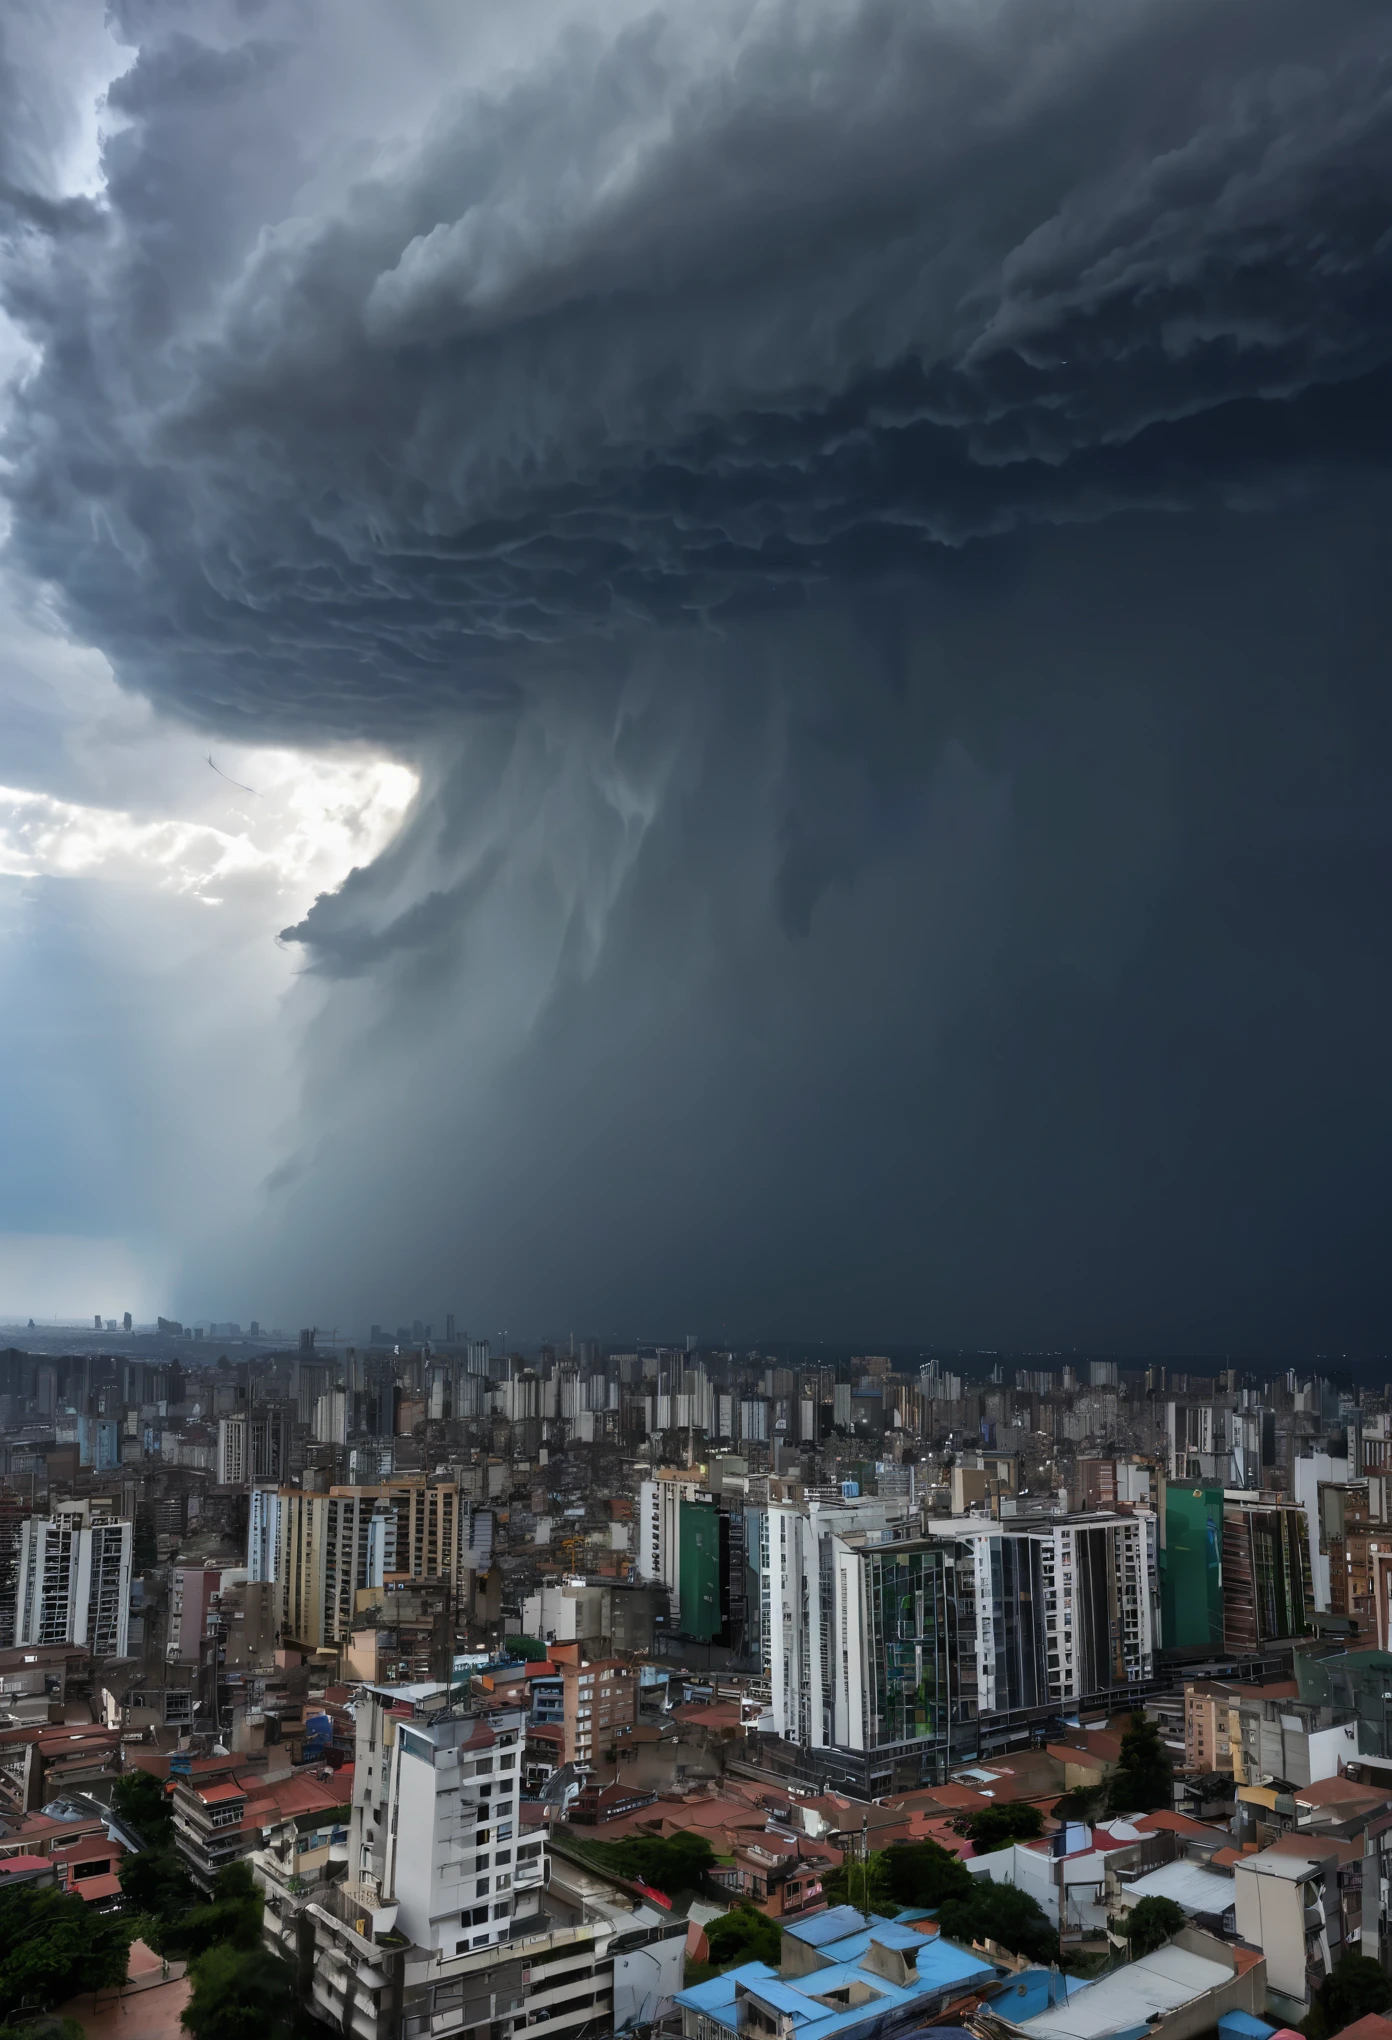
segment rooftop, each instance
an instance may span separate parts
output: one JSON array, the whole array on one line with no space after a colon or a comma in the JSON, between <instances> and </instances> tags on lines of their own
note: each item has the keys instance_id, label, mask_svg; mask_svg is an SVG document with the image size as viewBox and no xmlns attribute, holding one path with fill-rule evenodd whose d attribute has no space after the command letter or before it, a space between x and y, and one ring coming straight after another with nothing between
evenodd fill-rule
<instances>
[{"instance_id":1,"label":"rooftop","mask_svg":"<svg viewBox=\"0 0 1392 2040\"><path fill-rule=\"evenodd\" d=\"M1100 1979L1072 1995L1065 2005L1055 2006L1024 2022L1030 2036L1056 2036L1056 2040L1094 2040L1139 2029L1229 1982L1234 1972L1223 1962L1209 1959L1173 1943Z\"/></svg>"}]
</instances>

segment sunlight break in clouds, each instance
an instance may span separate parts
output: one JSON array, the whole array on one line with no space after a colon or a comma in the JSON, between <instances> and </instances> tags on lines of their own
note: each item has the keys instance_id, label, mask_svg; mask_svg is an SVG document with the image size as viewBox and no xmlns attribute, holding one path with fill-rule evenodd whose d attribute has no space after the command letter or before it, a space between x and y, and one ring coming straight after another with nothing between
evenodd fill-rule
<instances>
[{"instance_id":1,"label":"sunlight break in clouds","mask_svg":"<svg viewBox=\"0 0 1392 2040\"><path fill-rule=\"evenodd\" d=\"M323 759L280 750L239 754L239 769L255 773L260 782L253 791L234 788L244 812L245 827L220 827L180 818L140 819L130 813L65 801L43 792L0 786L0 874L19 877L108 877L153 883L165 890L221 905L226 886L248 878L272 881L278 898L307 896L336 887L354 866L372 860L395 832L416 790L416 777L407 767L385 760Z\"/></svg>"}]
</instances>

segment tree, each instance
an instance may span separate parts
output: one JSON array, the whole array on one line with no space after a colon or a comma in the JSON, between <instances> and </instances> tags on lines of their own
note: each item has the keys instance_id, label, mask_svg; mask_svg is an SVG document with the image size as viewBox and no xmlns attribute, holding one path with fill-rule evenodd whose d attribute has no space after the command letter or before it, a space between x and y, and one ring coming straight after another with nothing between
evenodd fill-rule
<instances>
[{"instance_id":1,"label":"tree","mask_svg":"<svg viewBox=\"0 0 1392 2040\"><path fill-rule=\"evenodd\" d=\"M1168 1942L1185 1924L1186 1916L1181 1907L1169 1899L1155 1896L1144 1898L1120 1920L1120 1930L1126 1939L1131 1957L1135 1959L1157 1950Z\"/></svg>"},{"instance_id":2,"label":"tree","mask_svg":"<svg viewBox=\"0 0 1392 2040\"><path fill-rule=\"evenodd\" d=\"M1157 1728L1139 1712L1131 1716L1131 1726L1122 1737L1120 1762L1110 1781L1108 1804L1113 1814L1143 1813L1173 1806L1173 1769L1170 1758L1160 1742Z\"/></svg>"},{"instance_id":3,"label":"tree","mask_svg":"<svg viewBox=\"0 0 1392 2040\"><path fill-rule=\"evenodd\" d=\"M863 1912L876 1913L894 1909L898 1903L888 1859L890 1852L871 1852L865 1857L845 1855L840 1865L823 1878L823 1895L829 1905L850 1904Z\"/></svg>"},{"instance_id":4,"label":"tree","mask_svg":"<svg viewBox=\"0 0 1392 2040\"><path fill-rule=\"evenodd\" d=\"M292 1970L284 1961L262 1948L240 1949L222 1943L199 1955L191 1965L193 1988L182 2022L196 2040L290 2040L298 2022Z\"/></svg>"},{"instance_id":5,"label":"tree","mask_svg":"<svg viewBox=\"0 0 1392 2040\"><path fill-rule=\"evenodd\" d=\"M943 1935L965 1944L990 1938L1013 1952L1041 1962L1057 1959L1058 1937L1042 1908L1026 1893L982 1874L973 1877L961 1860L933 1841L892 1845L888 1850L871 1854L868 1865L870 1904L862 1905L866 1866L858 1862L844 1867L823 1883L829 1903L849 1902L870 1911L910 1908L934 1909Z\"/></svg>"},{"instance_id":6,"label":"tree","mask_svg":"<svg viewBox=\"0 0 1392 2040\"><path fill-rule=\"evenodd\" d=\"M169 1921L164 1928L158 1952L182 1958L197 1957L223 1943L241 1951L256 1949L260 1944L265 1901L246 1862L235 1862L217 1874L210 1902L196 1905Z\"/></svg>"},{"instance_id":7,"label":"tree","mask_svg":"<svg viewBox=\"0 0 1392 2040\"><path fill-rule=\"evenodd\" d=\"M749 1961L760 1961L777 1967L781 1956L782 1930L778 1923L744 1901L725 1914L708 1922L705 1928L713 1968L722 1970Z\"/></svg>"},{"instance_id":8,"label":"tree","mask_svg":"<svg viewBox=\"0 0 1392 2040\"><path fill-rule=\"evenodd\" d=\"M1100 1784L1093 1786L1076 1786L1059 1798L1054 1805L1054 1816L1059 1822L1094 1823L1104 1810L1107 1796L1106 1787Z\"/></svg>"},{"instance_id":9,"label":"tree","mask_svg":"<svg viewBox=\"0 0 1392 2040\"><path fill-rule=\"evenodd\" d=\"M172 1847L151 1847L124 1855L117 1869L123 1894L134 1908L154 1922L167 1925L197 1905L197 1893L178 1854Z\"/></svg>"},{"instance_id":10,"label":"tree","mask_svg":"<svg viewBox=\"0 0 1392 2040\"><path fill-rule=\"evenodd\" d=\"M984 1808L971 1816L966 1825L966 1833L978 1854L992 1853L1015 1842L1036 1839L1044 1833L1044 1817L1037 1807L1021 1803L1005 1803Z\"/></svg>"},{"instance_id":11,"label":"tree","mask_svg":"<svg viewBox=\"0 0 1392 2040\"><path fill-rule=\"evenodd\" d=\"M112 1811L149 1846L155 1847L172 1840L172 1812L164 1786L158 1778L141 1770L125 1773L116 1780L112 1794Z\"/></svg>"},{"instance_id":12,"label":"tree","mask_svg":"<svg viewBox=\"0 0 1392 2040\"><path fill-rule=\"evenodd\" d=\"M1043 1964L1057 1959L1059 1952L1058 1934L1042 1909L1028 1893L983 1875L972 1879L970 1895L946 1900L938 1909L937 1922L944 1936L964 1944L993 1940L1013 1953Z\"/></svg>"},{"instance_id":13,"label":"tree","mask_svg":"<svg viewBox=\"0 0 1392 2040\"><path fill-rule=\"evenodd\" d=\"M113 1916L94 1913L83 1899L51 1889L23 1888L0 1893L0 2020L27 2003L48 2009L73 1996L117 1986L125 1979L129 1954L127 1932Z\"/></svg>"},{"instance_id":14,"label":"tree","mask_svg":"<svg viewBox=\"0 0 1392 2040\"><path fill-rule=\"evenodd\" d=\"M1330 2040L1347 2026L1370 2013L1382 2013L1392 2007L1392 1983L1378 1962L1368 1957L1350 1952L1342 1956L1320 1986L1304 2028L1310 2040Z\"/></svg>"}]
</instances>

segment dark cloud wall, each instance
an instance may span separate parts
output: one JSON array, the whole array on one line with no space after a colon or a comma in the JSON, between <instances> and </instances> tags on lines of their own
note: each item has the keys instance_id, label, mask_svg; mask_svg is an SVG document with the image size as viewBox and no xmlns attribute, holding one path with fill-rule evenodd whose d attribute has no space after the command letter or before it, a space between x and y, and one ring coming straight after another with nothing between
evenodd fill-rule
<instances>
[{"instance_id":1,"label":"dark cloud wall","mask_svg":"<svg viewBox=\"0 0 1392 2040\"><path fill-rule=\"evenodd\" d=\"M1392 224L1392 41L1380 5L1125 0L530 10L517 47L458 48L435 76L366 88L384 17L364 7L360 75L345 67L342 14L285 6L189 15L151 2L118 16L136 56L111 89L103 199L64 205L14 173L5 302L43 351L9 431L12 554L134 686L213 730L396 746L423 770L422 802L401 841L288 933L304 954L305 1111L231 1266L272 1270L284 1308L381 1316L435 1296L477 1322L1282 1350L1385 1340L1387 462Z\"/></svg>"}]
</instances>

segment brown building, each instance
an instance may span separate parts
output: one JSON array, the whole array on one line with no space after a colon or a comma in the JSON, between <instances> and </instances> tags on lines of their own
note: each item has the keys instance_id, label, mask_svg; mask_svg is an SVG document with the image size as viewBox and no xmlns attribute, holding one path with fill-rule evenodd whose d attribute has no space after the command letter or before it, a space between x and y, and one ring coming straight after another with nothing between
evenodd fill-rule
<instances>
[{"instance_id":1,"label":"brown building","mask_svg":"<svg viewBox=\"0 0 1392 2040\"><path fill-rule=\"evenodd\" d=\"M562 1663L559 1668L562 1681L565 1762L591 1763L603 1761L609 1751L628 1737L637 1726L639 1681L635 1669L620 1659L608 1658L580 1664Z\"/></svg>"}]
</instances>

